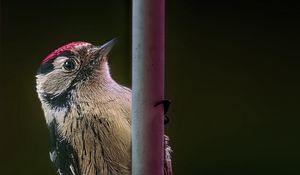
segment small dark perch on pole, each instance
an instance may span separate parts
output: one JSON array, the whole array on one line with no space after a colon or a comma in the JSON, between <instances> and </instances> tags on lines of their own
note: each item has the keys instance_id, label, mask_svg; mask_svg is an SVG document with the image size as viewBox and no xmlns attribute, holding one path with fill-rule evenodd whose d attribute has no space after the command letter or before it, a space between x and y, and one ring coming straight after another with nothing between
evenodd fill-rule
<instances>
[{"instance_id":1,"label":"small dark perch on pole","mask_svg":"<svg viewBox=\"0 0 300 175\"><path fill-rule=\"evenodd\" d=\"M132 175L163 175L163 164L164 148L163 144L164 128L163 105L156 107L153 105L164 98L164 14L164 0L133 0L133 12L132 19L133 23L132 28L132 39L133 71L133 100L132 137Z\"/></svg>"}]
</instances>

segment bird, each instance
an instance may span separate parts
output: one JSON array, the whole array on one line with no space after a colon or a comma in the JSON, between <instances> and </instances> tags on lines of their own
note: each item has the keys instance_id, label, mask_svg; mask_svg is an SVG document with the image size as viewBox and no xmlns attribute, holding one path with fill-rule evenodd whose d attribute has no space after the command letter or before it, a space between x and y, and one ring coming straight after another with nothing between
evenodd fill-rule
<instances>
[{"instance_id":1,"label":"bird","mask_svg":"<svg viewBox=\"0 0 300 175\"><path fill-rule=\"evenodd\" d=\"M40 100L49 134L50 159L59 175L126 175L131 174L131 108L132 94L131 89L117 83L111 76L108 61L108 55L115 43L115 38L99 46L83 41L77 41L66 44L56 49L44 58L39 66L36 75L36 89L39 100ZM164 139L164 175L172 175L171 155L170 157L171 149L169 145L169 139L165 134Z\"/></svg>"}]
</instances>

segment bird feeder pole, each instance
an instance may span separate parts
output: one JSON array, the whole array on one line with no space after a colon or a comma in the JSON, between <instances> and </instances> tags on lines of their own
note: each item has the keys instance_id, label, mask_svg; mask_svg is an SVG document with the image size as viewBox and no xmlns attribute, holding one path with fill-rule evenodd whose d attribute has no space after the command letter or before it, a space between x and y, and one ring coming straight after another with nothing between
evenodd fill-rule
<instances>
[{"instance_id":1,"label":"bird feeder pole","mask_svg":"<svg viewBox=\"0 0 300 175\"><path fill-rule=\"evenodd\" d=\"M133 91L132 116L132 175L163 175L163 159L164 153L163 138L164 132L163 107L162 105L155 107L153 105L164 98L164 24L165 0L133 0L132 7L133 11L132 18L132 54L133 58L132 65L132 85Z\"/></svg>"}]
</instances>

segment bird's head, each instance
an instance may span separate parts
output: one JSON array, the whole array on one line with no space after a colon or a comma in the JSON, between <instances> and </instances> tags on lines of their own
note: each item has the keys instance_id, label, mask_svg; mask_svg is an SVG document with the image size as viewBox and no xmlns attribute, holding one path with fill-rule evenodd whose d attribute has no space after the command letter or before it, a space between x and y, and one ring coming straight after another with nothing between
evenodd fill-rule
<instances>
[{"instance_id":1,"label":"bird's head","mask_svg":"<svg viewBox=\"0 0 300 175\"><path fill-rule=\"evenodd\" d=\"M45 58L43 60L39 68L36 76L37 82L37 91L41 101L55 107L65 107L72 96L72 92L84 88L90 88L94 86L100 86L112 80L110 76L109 69L107 63L107 56L114 43L114 39L101 46L95 46L86 42L73 42L65 45L53 51Z\"/></svg>"}]
</instances>

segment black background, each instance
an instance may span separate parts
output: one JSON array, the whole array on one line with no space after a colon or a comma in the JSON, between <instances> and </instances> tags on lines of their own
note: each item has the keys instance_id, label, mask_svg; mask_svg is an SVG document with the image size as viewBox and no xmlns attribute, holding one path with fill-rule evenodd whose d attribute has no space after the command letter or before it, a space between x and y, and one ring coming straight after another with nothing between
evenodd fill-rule
<instances>
[{"instance_id":1,"label":"black background","mask_svg":"<svg viewBox=\"0 0 300 175\"><path fill-rule=\"evenodd\" d=\"M174 174L232 175L277 174L287 175L300 173L300 131L299 127L300 107L299 94L300 58L299 50L300 28L300 9L298 4L281 1L261 2L249 1L210 1L168 0L166 4L166 95L173 102L169 112L171 123L166 127L173 149ZM50 163L48 151L48 135L42 111L35 90L35 72L42 59L55 48L72 41L83 40L99 45L117 36L118 42L110 54L111 74L119 83L130 86L131 80L131 1L108 0L72 2L64 1L25 1L1 0L1 8L0 115L0 158L1 174L24 175L55 175Z\"/></svg>"}]
</instances>

